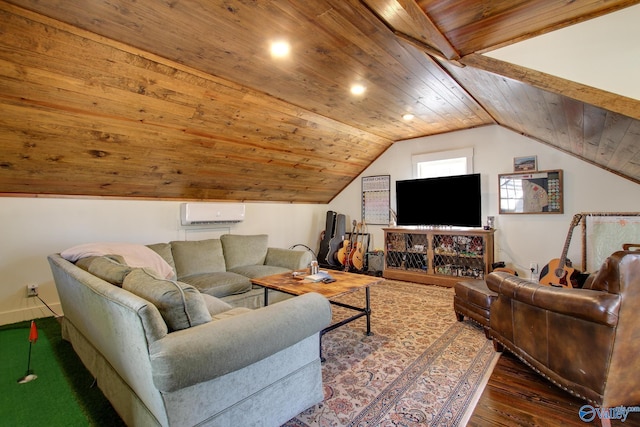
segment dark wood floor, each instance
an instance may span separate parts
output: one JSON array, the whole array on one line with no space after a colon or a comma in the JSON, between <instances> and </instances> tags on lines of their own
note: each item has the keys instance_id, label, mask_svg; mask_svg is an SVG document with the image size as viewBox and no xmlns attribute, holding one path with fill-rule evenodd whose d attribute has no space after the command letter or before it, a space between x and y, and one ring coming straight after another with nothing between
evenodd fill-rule
<instances>
[{"instance_id":1,"label":"dark wood floor","mask_svg":"<svg viewBox=\"0 0 640 427\"><path fill-rule=\"evenodd\" d=\"M579 409L587 403L569 394L542 377L510 353L503 352L467 426L477 427L500 426L602 426L599 417L589 423L583 422L579 417ZM640 413L630 413L625 422L618 420L611 420L611 427L640 427Z\"/></svg>"}]
</instances>

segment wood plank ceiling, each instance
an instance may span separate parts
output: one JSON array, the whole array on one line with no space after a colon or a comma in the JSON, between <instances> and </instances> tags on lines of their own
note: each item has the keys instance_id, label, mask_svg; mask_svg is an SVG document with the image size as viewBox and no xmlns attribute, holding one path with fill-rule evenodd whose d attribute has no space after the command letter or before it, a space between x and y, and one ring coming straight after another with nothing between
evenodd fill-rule
<instances>
[{"instance_id":1,"label":"wood plank ceiling","mask_svg":"<svg viewBox=\"0 0 640 427\"><path fill-rule=\"evenodd\" d=\"M639 1L583 1L383 0L248 1L66 0L0 0L0 193L7 195L37 194L194 200L235 200L327 203L396 141L498 123L640 184L640 102L484 57L482 52L633 5ZM289 59L273 59L267 49L271 40L287 38L293 46ZM359 82L367 88L362 96L350 95L349 88ZM416 116L411 122L401 119L407 111Z\"/></svg>"}]
</instances>

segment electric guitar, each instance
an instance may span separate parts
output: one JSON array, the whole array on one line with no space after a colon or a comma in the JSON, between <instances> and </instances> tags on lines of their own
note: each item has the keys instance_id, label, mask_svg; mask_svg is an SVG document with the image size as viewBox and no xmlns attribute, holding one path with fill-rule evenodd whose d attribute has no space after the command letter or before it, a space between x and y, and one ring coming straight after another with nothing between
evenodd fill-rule
<instances>
[{"instance_id":1,"label":"electric guitar","mask_svg":"<svg viewBox=\"0 0 640 427\"><path fill-rule=\"evenodd\" d=\"M540 277L541 275L540 283L544 285L563 287L579 287L578 282L578 276L581 274L576 269L572 268L572 262L566 258L573 230L582 219L582 214L577 214L573 217L563 250L562 255L559 259L553 259L541 270Z\"/></svg>"},{"instance_id":2,"label":"electric guitar","mask_svg":"<svg viewBox=\"0 0 640 427\"><path fill-rule=\"evenodd\" d=\"M325 229L322 234L319 248L318 253L317 259L321 262L326 260L329 250L329 243L334 233L336 217L336 212L332 211L327 211L326 218L326 224Z\"/></svg>"},{"instance_id":3,"label":"electric guitar","mask_svg":"<svg viewBox=\"0 0 640 427\"><path fill-rule=\"evenodd\" d=\"M346 229L346 218L344 214L338 214L336 217L336 225L333 236L329 242L329 250L327 254L326 259L327 263L332 266L340 266L336 256L337 252L345 237Z\"/></svg>"},{"instance_id":4,"label":"electric guitar","mask_svg":"<svg viewBox=\"0 0 640 427\"><path fill-rule=\"evenodd\" d=\"M364 266L364 233L359 233L363 228L363 224L361 223L357 226L356 237L352 245L352 249L349 255L352 268L358 271L362 270Z\"/></svg>"}]
</instances>

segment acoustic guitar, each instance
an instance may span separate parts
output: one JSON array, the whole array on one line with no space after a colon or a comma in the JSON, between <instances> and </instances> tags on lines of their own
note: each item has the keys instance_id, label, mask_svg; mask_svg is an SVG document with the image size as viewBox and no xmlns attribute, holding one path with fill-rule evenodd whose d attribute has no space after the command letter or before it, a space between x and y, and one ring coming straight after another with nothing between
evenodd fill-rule
<instances>
[{"instance_id":1,"label":"acoustic guitar","mask_svg":"<svg viewBox=\"0 0 640 427\"><path fill-rule=\"evenodd\" d=\"M541 275L540 283L544 285L563 287L579 287L578 281L580 274L580 272L573 268L571 261L566 258L571 239L573 230L582 219L582 214L575 214L570 226L561 257L558 259L553 259L541 270L540 277Z\"/></svg>"},{"instance_id":2,"label":"acoustic guitar","mask_svg":"<svg viewBox=\"0 0 640 427\"><path fill-rule=\"evenodd\" d=\"M355 240L352 244L352 248L349 255L351 265L353 269L358 271L362 271L364 267L364 242L363 223L359 223L357 228Z\"/></svg>"},{"instance_id":3,"label":"acoustic guitar","mask_svg":"<svg viewBox=\"0 0 640 427\"><path fill-rule=\"evenodd\" d=\"M349 238L345 238L340 248L337 253L337 257L338 261L341 265L345 267L345 271L348 271L350 267L349 263L350 259L350 255L352 248L351 242L355 235L357 222L353 219L353 228L351 234Z\"/></svg>"}]
</instances>

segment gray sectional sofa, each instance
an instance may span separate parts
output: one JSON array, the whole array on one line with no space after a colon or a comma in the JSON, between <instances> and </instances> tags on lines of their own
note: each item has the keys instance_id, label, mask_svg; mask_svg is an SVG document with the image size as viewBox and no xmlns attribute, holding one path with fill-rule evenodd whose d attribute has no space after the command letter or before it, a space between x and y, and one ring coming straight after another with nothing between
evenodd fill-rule
<instances>
[{"instance_id":1,"label":"gray sectional sofa","mask_svg":"<svg viewBox=\"0 0 640 427\"><path fill-rule=\"evenodd\" d=\"M120 246L121 253L113 253L114 246L104 245L102 252L96 248L66 251L48 257L64 313L62 332L90 372L96 377L98 385L127 425L195 426L278 426L323 399L318 333L331 321L331 308L326 298L314 293L287 299L267 307L247 308L260 305L263 290L252 288L249 278L305 267L308 259L306 252L266 248L266 236L247 236L227 235L220 238L196 242L173 242L146 246L134 245Z\"/></svg>"}]
</instances>

